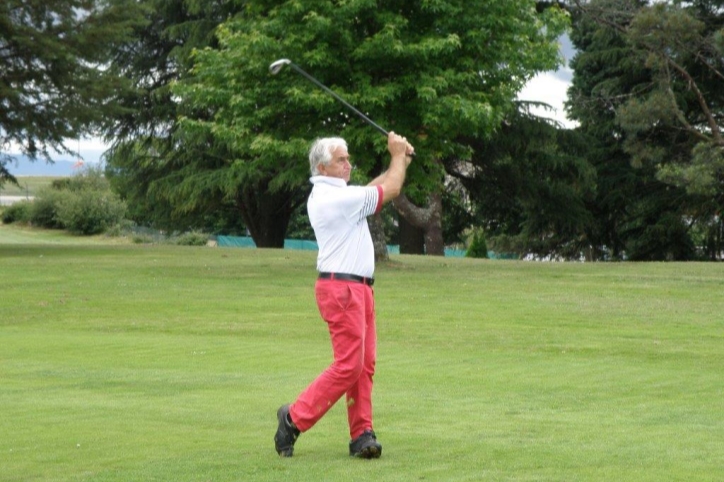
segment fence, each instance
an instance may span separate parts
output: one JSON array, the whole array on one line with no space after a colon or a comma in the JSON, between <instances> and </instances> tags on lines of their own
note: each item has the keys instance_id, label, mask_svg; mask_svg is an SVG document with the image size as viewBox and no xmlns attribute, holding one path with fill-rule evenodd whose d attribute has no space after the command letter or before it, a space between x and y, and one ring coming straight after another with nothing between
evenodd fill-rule
<instances>
[{"instance_id":1,"label":"fence","mask_svg":"<svg viewBox=\"0 0 724 482\"><path fill-rule=\"evenodd\" d=\"M224 236L216 236L217 245L220 247L255 248L256 246L252 238L250 237ZM318 250L317 242L308 240L301 240L285 239L284 244L284 249L303 250ZM466 250L453 249L445 248L445 256L450 257L465 257ZM389 254L399 254L400 250L399 245L387 245Z\"/></svg>"}]
</instances>

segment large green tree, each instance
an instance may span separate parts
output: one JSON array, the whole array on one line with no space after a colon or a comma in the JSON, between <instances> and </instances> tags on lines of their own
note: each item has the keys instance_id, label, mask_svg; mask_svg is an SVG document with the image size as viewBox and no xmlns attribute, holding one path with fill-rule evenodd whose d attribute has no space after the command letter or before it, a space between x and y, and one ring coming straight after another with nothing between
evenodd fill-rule
<instances>
[{"instance_id":1,"label":"large green tree","mask_svg":"<svg viewBox=\"0 0 724 482\"><path fill-rule=\"evenodd\" d=\"M335 100L290 70L270 77L268 65L278 58L290 58L386 128L405 134L416 145L417 155L408 177L407 190L414 201L440 197L445 163L452 159L467 161L474 155L477 140L491 134L514 107L513 100L525 82L537 72L555 67L559 61L557 38L567 25L567 15L556 7L537 12L535 1L522 0L465 2L396 0L383 3L369 0L328 1L300 0L283 2L248 1L242 13L217 30L220 48L198 50L192 77L176 85L174 92L178 97L180 118L174 140L186 153L173 174L166 176L165 192L191 206L195 194L219 189L238 201L249 228L256 237L251 221L257 221L268 245L281 246L290 210L305 200L308 172L305 153L313 137L339 134L348 140L355 165L370 177L386 167L385 138L345 110ZM442 254L442 236L430 237L427 253ZM423 224L424 230L441 232L439 210L433 206L435 225Z\"/></svg>"},{"instance_id":2,"label":"large green tree","mask_svg":"<svg viewBox=\"0 0 724 482\"><path fill-rule=\"evenodd\" d=\"M126 110L108 119L104 127L104 135L113 144L107 156L107 174L114 188L128 202L130 218L141 224L169 230L202 229L230 234L239 232L242 227L237 207L218 190L199 192L192 207L187 203L175 202L165 184L183 162L180 158L186 154L204 157L206 152L192 153L174 138L178 115L177 104L171 91L171 84L185 77L193 64L191 56L194 49L217 46L213 30L242 6L223 0L142 0L146 11L146 23L133 30L133 41L115 52L113 67L122 73L133 88L123 92L116 99Z\"/></svg>"},{"instance_id":3,"label":"large green tree","mask_svg":"<svg viewBox=\"0 0 724 482\"><path fill-rule=\"evenodd\" d=\"M702 142L707 146L716 145L716 134L711 122L718 117L719 94L710 67L699 65L705 58L700 44L691 44L691 35L697 35L690 18L673 2L664 3L629 0L595 0L588 2L574 2L578 6L572 39L579 52L572 63L575 74L569 94L569 114L580 123L580 130L591 138L591 160L597 169L598 197L590 207L597 221L589 231L589 240L601 257L640 259L689 259L695 256L695 245L705 238L721 207L720 194L710 190L708 198L696 185L701 185L692 175L697 169L697 147ZM715 162L707 164L711 174L717 170Z\"/></svg>"},{"instance_id":4,"label":"large green tree","mask_svg":"<svg viewBox=\"0 0 724 482\"><path fill-rule=\"evenodd\" d=\"M132 28L142 23L141 8L135 0L4 0L0 5L0 185L11 177L6 167L12 156L1 154L13 144L24 154L33 159L40 157L50 160L53 151L74 154L66 145L67 141L96 131L105 116L119 112L119 105L112 101L116 94L125 88L125 84L113 69L108 68L112 53L127 41Z\"/></svg>"}]
</instances>

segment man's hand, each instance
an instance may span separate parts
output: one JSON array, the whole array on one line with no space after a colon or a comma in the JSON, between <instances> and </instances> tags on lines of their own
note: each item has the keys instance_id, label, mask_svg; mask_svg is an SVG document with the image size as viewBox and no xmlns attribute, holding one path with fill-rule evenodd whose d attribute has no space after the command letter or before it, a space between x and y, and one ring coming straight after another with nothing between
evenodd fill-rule
<instances>
[{"instance_id":1,"label":"man's hand","mask_svg":"<svg viewBox=\"0 0 724 482\"><path fill-rule=\"evenodd\" d=\"M411 161L411 158L414 154L414 147L407 142L406 138L398 135L391 131L388 135L388 150L393 158L397 156L404 155L410 159L406 159L406 163L408 166Z\"/></svg>"}]
</instances>

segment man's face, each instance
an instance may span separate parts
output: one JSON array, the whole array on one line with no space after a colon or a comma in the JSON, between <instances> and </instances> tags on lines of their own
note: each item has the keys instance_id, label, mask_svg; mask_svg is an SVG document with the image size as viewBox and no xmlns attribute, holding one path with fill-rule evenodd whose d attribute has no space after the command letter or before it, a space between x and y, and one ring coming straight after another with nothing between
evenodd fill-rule
<instances>
[{"instance_id":1,"label":"man's face","mask_svg":"<svg viewBox=\"0 0 724 482\"><path fill-rule=\"evenodd\" d=\"M332 158L329 165L319 164L318 169L322 175L332 177L343 179L345 182L349 182L352 167L349 161L350 158L346 148L342 147L337 147L332 153Z\"/></svg>"}]
</instances>

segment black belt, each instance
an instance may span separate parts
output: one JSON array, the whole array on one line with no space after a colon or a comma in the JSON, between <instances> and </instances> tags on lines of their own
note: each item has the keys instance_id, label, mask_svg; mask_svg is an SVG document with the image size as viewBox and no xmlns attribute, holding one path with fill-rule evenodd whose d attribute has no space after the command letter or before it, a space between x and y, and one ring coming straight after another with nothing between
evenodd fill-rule
<instances>
[{"instance_id":1,"label":"black belt","mask_svg":"<svg viewBox=\"0 0 724 482\"><path fill-rule=\"evenodd\" d=\"M363 283L369 286L373 286L374 282L374 278L368 278L352 274L340 273L320 272L318 277L321 279L339 280L346 281L350 281L354 282Z\"/></svg>"}]
</instances>

